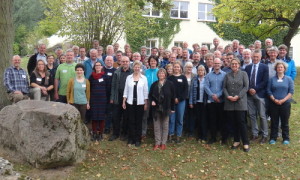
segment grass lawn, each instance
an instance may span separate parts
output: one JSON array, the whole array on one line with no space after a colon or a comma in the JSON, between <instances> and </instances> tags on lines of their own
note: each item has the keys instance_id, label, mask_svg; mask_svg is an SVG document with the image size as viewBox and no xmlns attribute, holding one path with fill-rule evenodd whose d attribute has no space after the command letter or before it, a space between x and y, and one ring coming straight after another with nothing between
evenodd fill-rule
<instances>
[{"instance_id":1,"label":"grass lawn","mask_svg":"<svg viewBox=\"0 0 300 180\"><path fill-rule=\"evenodd\" d=\"M63 174L58 174L51 170L54 173L43 174L43 170L36 170L27 165L15 164L16 170L35 178L48 179L114 179L191 179L300 179L300 124L299 120L300 108L300 80L299 76L296 80L294 99L299 103L292 105L292 111L290 121L290 129L291 145L281 145L281 138L278 139L277 144L273 145L266 144L262 145L255 143L251 143L251 149L249 153L244 153L242 149L234 150L229 149L231 144L222 147L220 144L208 145L199 144L195 139L187 139L179 145L175 144L168 145L166 151L152 151L154 141L152 137L148 137L141 148L127 147L125 142L118 140L110 143L107 138L103 141L91 144L85 161L75 165Z\"/></svg>"}]
</instances>

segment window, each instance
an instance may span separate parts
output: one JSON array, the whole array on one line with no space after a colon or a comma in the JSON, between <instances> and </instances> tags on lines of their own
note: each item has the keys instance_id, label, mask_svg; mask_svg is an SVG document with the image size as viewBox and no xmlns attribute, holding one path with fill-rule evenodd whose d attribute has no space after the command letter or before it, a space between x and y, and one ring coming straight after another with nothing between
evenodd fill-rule
<instances>
[{"instance_id":1,"label":"window","mask_svg":"<svg viewBox=\"0 0 300 180\"><path fill-rule=\"evenodd\" d=\"M173 4L173 6L171 10L171 17L176 18L188 18L188 10L189 2L181 1L174 1Z\"/></svg>"},{"instance_id":2,"label":"window","mask_svg":"<svg viewBox=\"0 0 300 180\"><path fill-rule=\"evenodd\" d=\"M293 47L290 47L289 50L288 55L292 60L293 56Z\"/></svg>"},{"instance_id":3,"label":"window","mask_svg":"<svg viewBox=\"0 0 300 180\"><path fill-rule=\"evenodd\" d=\"M210 48L212 44L210 43L202 43L202 45L206 45L210 51Z\"/></svg>"},{"instance_id":4,"label":"window","mask_svg":"<svg viewBox=\"0 0 300 180\"><path fill-rule=\"evenodd\" d=\"M156 45L157 41L158 40L147 40L146 43L147 51L147 55L150 55L151 53L151 49L155 47L156 47L157 43Z\"/></svg>"},{"instance_id":5,"label":"window","mask_svg":"<svg viewBox=\"0 0 300 180\"><path fill-rule=\"evenodd\" d=\"M155 9L152 4L153 3L147 3L144 7L144 8L143 16L156 17L161 17L161 15L160 11Z\"/></svg>"},{"instance_id":6,"label":"window","mask_svg":"<svg viewBox=\"0 0 300 180\"><path fill-rule=\"evenodd\" d=\"M214 5L210 4L199 3L198 6L198 20L207 21L216 21L215 18L215 17L212 12L213 6Z\"/></svg>"},{"instance_id":7,"label":"window","mask_svg":"<svg viewBox=\"0 0 300 180\"><path fill-rule=\"evenodd\" d=\"M179 47L183 47L183 41L175 41L174 44L174 46Z\"/></svg>"}]
</instances>

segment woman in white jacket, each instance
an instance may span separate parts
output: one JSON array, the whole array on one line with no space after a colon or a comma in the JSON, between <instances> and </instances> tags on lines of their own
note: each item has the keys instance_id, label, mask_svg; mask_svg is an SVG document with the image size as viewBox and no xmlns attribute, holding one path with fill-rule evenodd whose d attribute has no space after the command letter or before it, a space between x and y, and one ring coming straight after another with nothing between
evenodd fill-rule
<instances>
[{"instance_id":1,"label":"woman in white jacket","mask_svg":"<svg viewBox=\"0 0 300 180\"><path fill-rule=\"evenodd\" d=\"M129 128L128 145L135 144L136 147L139 147L141 145L142 125L142 121L144 110L148 109L147 108L148 92L148 84L147 79L143 74L142 76L141 71L142 63L139 61L135 61L133 64L133 70L134 70L133 74L129 75L126 79L125 87L123 97L123 105L122 103L123 108L128 110L129 118Z\"/></svg>"}]
</instances>

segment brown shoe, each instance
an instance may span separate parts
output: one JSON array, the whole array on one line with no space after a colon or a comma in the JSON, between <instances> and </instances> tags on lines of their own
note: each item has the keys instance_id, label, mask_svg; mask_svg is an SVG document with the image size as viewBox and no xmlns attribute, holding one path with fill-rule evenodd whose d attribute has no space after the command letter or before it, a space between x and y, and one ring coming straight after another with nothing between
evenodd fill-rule
<instances>
[{"instance_id":1,"label":"brown shoe","mask_svg":"<svg viewBox=\"0 0 300 180\"><path fill-rule=\"evenodd\" d=\"M261 141L260 139L260 144L265 144L267 141L267 137L262 137Z\"/></svg>"},{"instance_id":2,"label":"brown shoe","mask_svg":"<svg viewBox=\"0 0 300 180\"><path fill-rule=\"evenodd\" d=\"M153 150L158 150L160 147L160 145L155 145L153 148Z\"/></svg>"},{"instance_id":3,"label":"brown shoe","mask_svg":"<svg viewBox=\"0 0 300 180\"><path fill-rule=\"evenodd\" d=\"M161 145L161 150L165 150L166 149L166 145L164 144Z\"/></svg>"}]
</instances>

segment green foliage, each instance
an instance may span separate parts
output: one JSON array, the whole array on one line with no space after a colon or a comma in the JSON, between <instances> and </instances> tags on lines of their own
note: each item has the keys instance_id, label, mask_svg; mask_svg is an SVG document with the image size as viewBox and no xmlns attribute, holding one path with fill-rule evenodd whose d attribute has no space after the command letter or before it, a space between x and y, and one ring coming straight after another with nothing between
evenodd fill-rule
<instances>
[{"instance_id":1,"label":"green foliage","mask_svg":"<svg viewBox=\"0 0 300 180\"><path fill-rule=\"evenodd\" d=\"M26 44L25 42L28 37L33 32L38 32L34 30L39 29L38 22L45 17L44 12L45 8L41 4L40 0L14 0L13 16L15 29L14 51L15 55L16 54L24 55L28 53L26 49ZM38 36L38 34L35 35Z\"/></svg>"},{"instance_id":2,"label":"green foliage","mask_svg":"<svg viewBox=\"0 0 300 180\"><path fill-rule=\"evenodd\" d=\"M290 42L293 36L297 33L300 23L300 2L297 0L281 1L283 0L266 0L262 1L252 0L243 1L237 0L220 0L220 2L214 9L214 13L218 19L220 24L230 24L238 26L242 32L252 34L260 39L264 39L268 37L271 37L283 31L287 32L283 40L286 45L290 47Z\"/></svg>"},{"instance_id":3,"label":"green foliage","mask_svg":"<svg viewBox=\"0 0 300 180\"><path fill-rule=\"evenodd\" d=\"M123 14L125 8L122 0L92 0L88 1L84 0L79 0L75 2L72 0L44 0L44 3L48 10L45 13L47 17L41 24L43 26L50 24L51 30L59 29L58 34L62 36L68 36L72 41L72 42L77 44L88 48L91 47L91 42L95 39L100 40L101 45L105 46L112 43L118 39L123 31L124 23L125 20ZM48 29L42 28L46 31Z\"/></svg>"},{"instance_id":4,"label":"green foliage","mask_svg":"<svg viewBox=\"0 0 300 180\"><path fill-rule=\"evenodd\" d=\"M126 38L128 42L131 46L134 51L139 51L140 47L144 45L146 40L153 38L159 38L159 45L162 46L167 47L173 39L175 34L179 32L180 28L179 23L180 25L180 20L170 18L169 13L169 8L165 9L161 9L163 15L159 18L143 16L143 11L140 7L136 6L134 10L132 10L128 13L126 13L126 19L125 28Z\"/></svg>"},{"instance_id":5,"label":"green foliage","mask_svg":"<svg viewBox=\"0 0 300 180\"><path fill-rule=\"evenodd\" d=\"M240 42L242 44L246 46L247 46L254 43L255 40L261 40L263 43L265 39L260 38L250 33L246 33L242 32L238 26L231 24L210 23L207 23L208 26L219 35L222 39L226 40L231 41L234 39L238 39ZM287 29L283 30L278 33L273 35L274 36L268 37L273 39L274 45L278 45L277 46L284 43L283 40L284 37L287 33Z\"/></svg>"}]
</instances>

